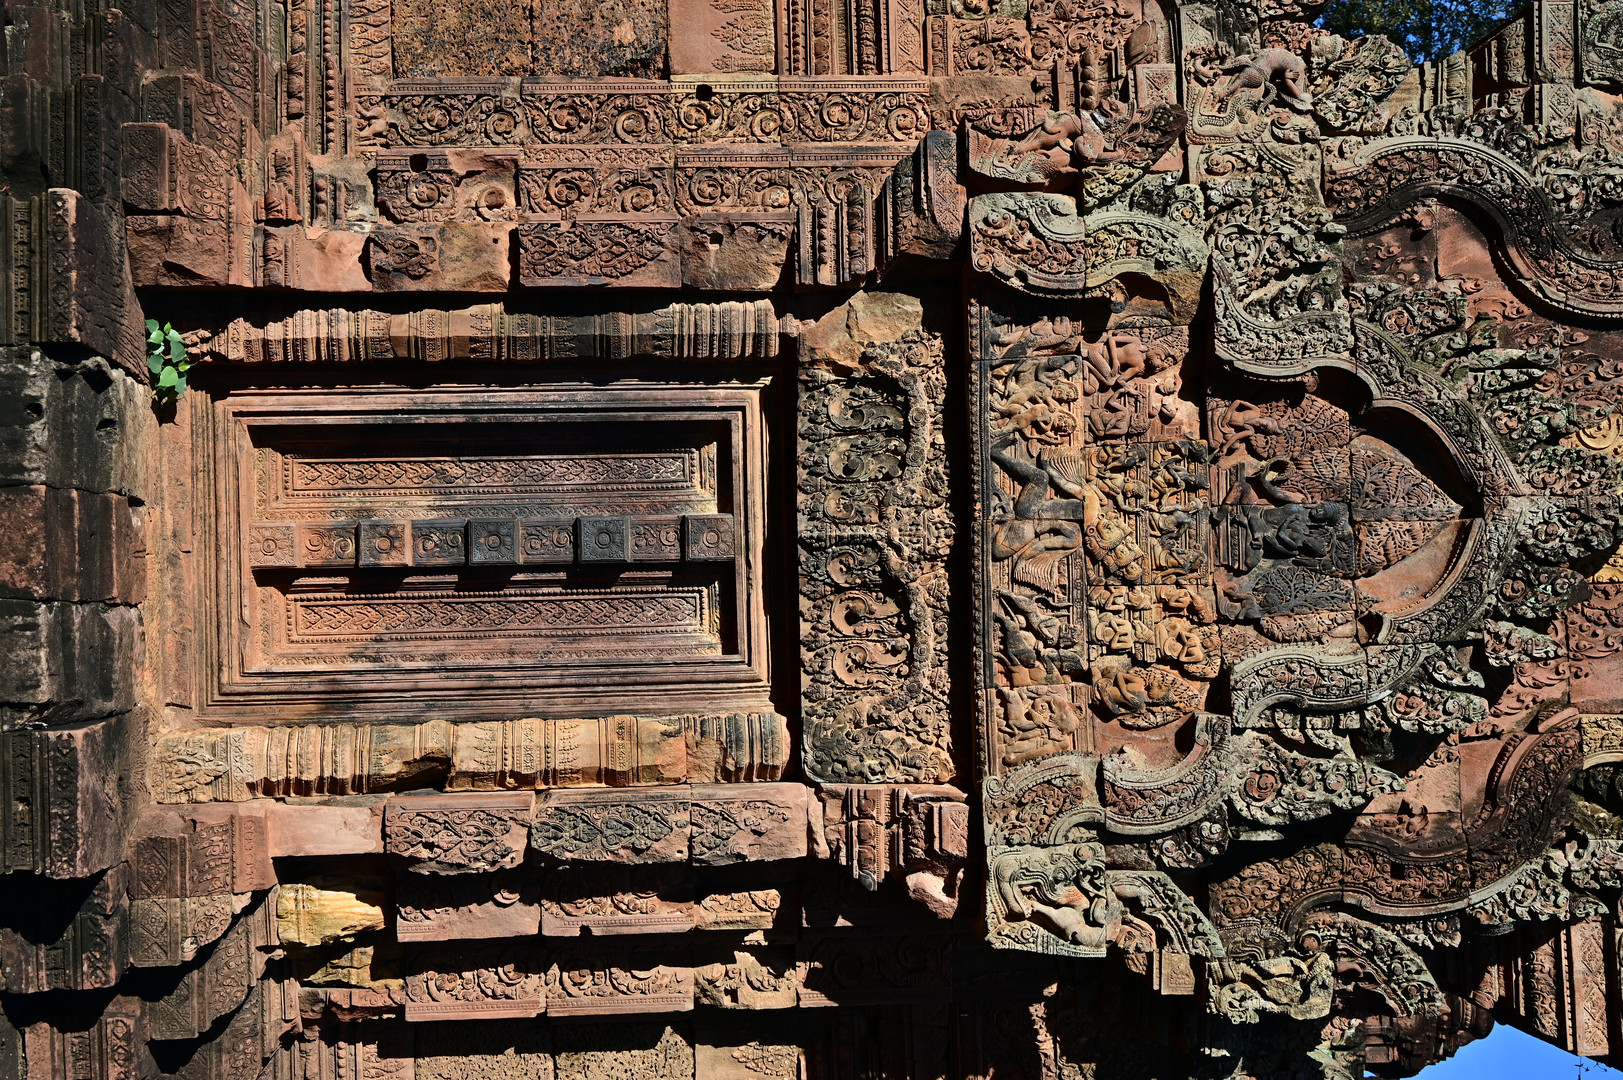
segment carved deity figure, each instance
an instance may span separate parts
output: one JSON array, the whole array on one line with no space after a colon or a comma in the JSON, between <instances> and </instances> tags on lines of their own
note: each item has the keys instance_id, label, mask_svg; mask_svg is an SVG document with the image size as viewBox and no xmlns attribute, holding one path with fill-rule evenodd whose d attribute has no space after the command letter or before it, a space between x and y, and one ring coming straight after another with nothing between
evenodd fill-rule
<instances>
[{"instance_id":1,"label":"carved deity figure","mask_svg":"<svg viewBox=\"0 0 1623 1080\"><path fill-rule=\"evenodd\" d=\"M1075 734L1084 722L1081 711L1063 694L999 689L1004 708L1004 751L1000 759L1005 766L1012 767L1072 749Z\"/></svg>"},{"instance_id":2,"label":"carved deity figure","mask_svg":"<svg viewBox=\"0 0 1623 1080\"><path fill-rule=\"evenodd\" d=\"M1061 559L1083 546L1082 522L1089 513L1089 501L1098 499L1080 476L1080 454L1057 447L1040 451L1036 462L1025 460L1009 452L1018 437L1012 433L999 439L990 450L991 459L1022 484L1014 504L1015 519L998 527L992 542L994 560L1017 558L1016 575L1051 592ZM1051 498L1056 489L1069 498Z\"/></svg>"},{"instance_id":3,"label":"carved deity figure","mask_svg":"<svg viewBox=\"0 0 1623 1080\"><path fill-rule=\"evenodd\" d=\"M1109 885L1102 847L1096 844L1079 844L1024 852L1009 852L994 860L992 870L995 887L1007 919L1032 921L1071 946L1090 950L1104 948L1119 927L1125 911Z\"/></svg>"}]
</instances>

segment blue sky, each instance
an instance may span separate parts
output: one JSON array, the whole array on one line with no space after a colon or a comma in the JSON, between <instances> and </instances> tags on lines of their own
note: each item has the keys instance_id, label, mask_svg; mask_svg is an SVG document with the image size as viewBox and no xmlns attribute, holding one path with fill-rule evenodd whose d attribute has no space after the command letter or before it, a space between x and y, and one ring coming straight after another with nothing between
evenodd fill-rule
<instances>
[{"instance_id":1,"label":"blue sky","mask_svg":"<svg viewBox=\"0 0 1623 1080\"><path fill-rule=\"evenodd\" d=\"M1623 1080L1623 1072L1579 1058L1505 1025L1497 1025L1488 1037L1466 1046L1451 1060L1429 1067L1418 1074L1417 1080L1560 1080Z\"/></svg>"}]
</instances>

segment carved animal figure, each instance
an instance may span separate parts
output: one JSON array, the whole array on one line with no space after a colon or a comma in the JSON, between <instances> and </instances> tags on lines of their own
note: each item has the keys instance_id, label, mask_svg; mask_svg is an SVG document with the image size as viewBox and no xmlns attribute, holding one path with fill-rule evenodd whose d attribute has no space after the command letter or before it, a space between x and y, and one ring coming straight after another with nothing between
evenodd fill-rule
<instances>
[{"instance_id":1,"label":"carved animal figure","mask_svg":"<svg viewBox=\"0 0 1623 1080\"><path fill-rule=\"evenodd\" d=\"M1290 51L1279 48L1267 48L1252 56L1239 58L1224 65L1222 71L1232 76L1228 84L1218 94L1218 101L1225 101L1240 90L1259 90L1263 93L1257 107L1264 107L1281 96L1288 107L1305 112L1312 107L1312 97L1307 87L1307 68L1304 60Z\"/></svg>"},{"instance_id":2,"label":"carved animal figure","mask_svg":"<svg viewBox=\"0 0 1623 1080\"><path fill-rule=\"evenodd\" d=\"M1048 177L1073 174L1082 166L1110 163L1121 160L1125 155L1107 135L1127 117L1126 106L1114 100L1101 101L1098 110L1076 114L1065 112L1050 112L1041 125L1024 140L1007 151L1011 157L1020 158L1028 154L1039 155L1047 161L1039 170Z\"/></svg>"}]
</instances>

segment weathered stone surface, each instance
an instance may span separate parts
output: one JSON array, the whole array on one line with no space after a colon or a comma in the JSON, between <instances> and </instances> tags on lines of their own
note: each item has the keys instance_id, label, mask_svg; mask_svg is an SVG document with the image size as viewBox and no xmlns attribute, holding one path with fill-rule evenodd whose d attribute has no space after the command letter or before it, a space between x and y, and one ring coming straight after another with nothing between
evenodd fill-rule
<instances>
[{"instance_id":1,"label":"weathered stone surface","mask_svg":"<svg viewBox=\"0 0 1623 1080\"><path fill-rule=\"evenodd\" d=\"M144 501L151 497L149 475L152 467L144 449L154 427L147 389L129 375L98 358L61 357L38 349L0 347L0 449L6 485L41 485L61 491L114 492Z\"/></svg>"},{"instance_id":2,"label":"weathered stone surface","mask_svg":"<svg viewBox=\"0 0 1623 1080\"><path fill-rule=\"evenodd\" d=\"M448 724L444 722L258 726L165 734L149 759L153 794L160 803L239 801L262 796L348 796L422 786L441 779L452 790L501 789L530 783L565 787L607 784L622 786L684 780L689 719L695 727L712 718L612 718L608 720L527 720ZM782 769L781 716L715 718L724 738L736 733L732 747L714 746L735 771L772 773ZM361 843L361 839L338 839L368 828L358 817L327 841L320 836L321 824L312 822L310 844ZM277 816L287 822L292 846L306 808ZM336 854L320 847L303 853L289 848L285 854Z\"/></svg>"},{"instance_id":3,"label":"weathered stone surface","mask_svg":"<svg viewBox=\"0 0 1623 1080\"><path fill-rule=\"evenodd\" d=\"M536 19L533 49L534 73L551 78L585 79L604 78L656 78L663 74L668 19L666 6L644 0L613 0L599 5L569 0Z\"/></svg>"},{"instance_id":4,"label":"weathered stone surface","mask_svg":"<svg viewBox=\"0 0 1623 1080\"><path fill-rule=\"evenodd\" d=\"M610 866L566 867L544 872L541 887L541 932L550 937L685 933L695 927L694 885L691 875L684 866Z\"/></svg>"},{"instance_id":5,"label":"weathered stone surface","mask_svg":"<svg viewBox=\"0 0 1623 1080\"><path fill-rule=\"evenodd\" d=\"M452 874L486 872L516 867L523 859L534 810L534 796L529 793L471 793L441 796L408 796L390 800L384 814L384 850L403 859L411 872Z\"/></svg>"},{"instance_id":6,"label":"weathered stone surface","mask_svg":"<svg viewBox=\"0 0 1623 1080\"><path fill-rule=\"evenodd\" d=\"M530 842L537 851L559 861L656 863L687 862L691 832L689 788L642 791L553 791L546 794L536 807Z\"/></svg>"},{"instance_id":7,"label":"weathered stone surface","mask_svg":"<svg viewBox=\"0 0 1623 1080\"><path fill-rule=\"evenodd\" d=\"M731 956L696 969L696 990L698 1003L721 1008L743 1010L788 1009L797 1005L800 973L791 950L784 948L761 947L735 950Z\"/></svg>"},{"instance_id":8,"label":"weathered stone surface","mask_svg":"<svg viewBox=\"0 0 1623 1080\"><path fill-rule=\"evenodd\" d=\"M341 887L324 888L317 884L302 882L290 882L279 885L276 904L278 935L283 944L313 946L352 938L360 932L382 929L386 923L383 909L354 892Z\"/></svg>"},{"instance_id":9,"label":"weathered stone surface","mask_svg":"<svg viewBox=\"0 0 1623 1080\"><path fill-rule=\"evenodd\" d=\"M96 201L69 187L56 187L27 196L6 195L4 202L8 226L0 242L11 277L12 290L0 310L0 340L8 344L63 343L87 349L135 373L141 369L139 317L127 263L115 233L116 219L109 220ZM34 97L34 109L46 104L42 97Z\"/></svg>"},{"instance_id":10,"label":"weathered stone surface","mask_svg":"<svg viewBox=\"0 0 1623 1080\"><path fill-rule=\"evenodd\" d=\"M145 548L142 533L143 512L121 496L34 486L0 489L0 511L11 526L0 540L0 563L5 569L0 581L0 595L26 599L140 603L146 588Z\"/></svg>"},{"instance_id":11,"label":"weathered stone surface","mask_svg":"<svg viewBox=\"0 0 1623 1080\"><path fill-rule=\"evenodd\" d=\"M396 934L401 942L527 937L539 933L542 925L542 906L539 900L540 886L535 874L517 871L464 877L414 874L402 877L397 883Z\"/></svg>"},{"instance_id":12,"label":"weathered stone surface","mask_svg":"<svg viewBox=\"0 0 1623 1080\"><path fill-rule=\"evenodd\" d=\"M419 1028L416 1040L416 1075L425 1080L464 1080L471 1075L487 1076L497 1080L525 1080L554 1076L553 1041L551 1029L524 1025L464 1021L456 1024L437 1024Z\"/></svg>"},{"instance_id":13,"label":"weathered stone surface","mask_svg":"<svg viewBox=\"0 0 1623 1080\"><path fill-rule=\"evenodd\" d=\"M4 676L0 680L0 699L7 713L21 723L67 723L127 711L136 705L133 671L146 644L142 617L138 608L97 603L37 602L26 600L0 600L0 624L5 627Z\"/></svg>"},{"instance_id":14,"label":"weathered stone surface","mask_svg":"<svg viewBox=\"0 0 1623 1080\"><path fill-rule=\"evenodd\" d=\"M1619 15L1609 4L1535 0L1466 52L1416 67L1382 37L1346 40L1315 26L1315 5L902 0L476 0L203 0L105 10L12 6L0 66L0 521L0 795L1 1077L346 1080L1078 1076L1409 1075L1504 1021L1584 1055L1617 1061L1623 790L1623 374Z\"/></svg>"},{"instance_id":15,"label":"weathered stone surface","mask_svg":"<svg viewBox=\"0 0 1623 1080\"><path fill-rule=\"evenodd\" d=\"M272 803L268 808L268 844L273 857L354 855L384 852L383 817L386 803L379 799L370 805L323 805ZM258 807L262 803L248 803L247 807Z\"/></svg>"},{"instance_id":16,"label":"weathered stone surface","mask_svg":"<svg viewBox=\"0 0 1623 1080\"><path fill-rule=\"evenodd\" d=\"M684 951L623 948L611 945L561 947L553 953L547 981L548 1012L554 1017L599 1016L685 1012L693 1010L695 994L694 973L690 957Z\"/></svg>"},{"instance_id":17,"label":"weathered stone surface","mask_svg":"<svg viewBox=\"0 0 1623 1080\"><path fill-rule=\"evenodd\" d=\"M269 901L263 898L239 916L219 939L204 949L201 960L181 974L181 985L157 1000L148 1002L147 1017L151 1037L156 1040L192 1040L208 1030L220 1019L238 1010L250 997L264 973L267 947L275 941Z\"/></svg>"},{"instance_id":18,"label":"weathered stone surface","mask_svg":"<svg viewBox=\"0 0 1623 1080\"><path fill-rule=\"evenodd\" d=\"M691 849L694 865L714 865L802 858L807 852L809 792L801 784L742 785L720 784L691 786L690 814L693 824Z\"/></svg>"},{"instance_id":19,"label":"weathered stone surface","mask_svg":"<svg viewBox=\"0 0 1623 1080\"><path fill-rule=\"evenodd\" d=\"M531 74L532 19L546 15L534 12L529 2L506 0L452 7L423 0L409 0L393 8L394 75L403 78L425 78L451 76L499 76Z\"/></svg>"},{"instance_id":20,"label":"weathered stone surface","mask_svg":"<svg viewBox=\"0 0 1623 1080\"><path fill-rule=\"evenodd\" d=\"M0 761L4 762L4 783L10 793L0 825L0 856L7 871L29 871L50 878L84 878L112 867L122 859L126 829L135 796L130 780L132 749L143 737L147 717L142 709L95 723L49 730L13 731L0 735Z\"/></svg>"},{"instance_id":21,"label":"weathered stone surface","mask_svg":"<svg viewBox=\"0 0 1623 1080\"><path fill-rule=\"evenodd\" d=\"M436 226L382 226L370 235L364 257L374 288L380 291L431 291L502 292L507 289L511 275L510 264L511 227L454 222Z\"/></svg>"},{"instance_id":22,"label":"weathered stone surface","mask_svg":"<svg viewBox=\"0 0 1623 1080\"><path fill-rule=\"evenodd\" d=\"M191 962L200 950L219 938L231 924L234 917L252 901L252 894L227 894L223 895L176 897L136 897L130 901L130 964L136 967L170 968Z\"/></svg>"},{"instance_id":23,"label":"weathered stone surface","mask_svg":"<svg viewBox=\"0 0 1623 1080\"><path fill-rule=\"evenodd\" d=\"M136 898L228 896L255 893L272 887L277 880L271 860L278 855L273 824L277 807L258 804L241 807L201 807L186 813L156 808L145 810L134 825L132 843L134 871L130 895Z\"/></svg>"},{"instance_id":24,"label":"weathered stone surface","mask_svg":"<svg viewBox=\"0 0 1623 1080\"><path fill-rule=\"evenodd\" d=\"M15 873L16 899L5 906L7 927L0 929L0 976L7 994L35 994L55 990L77 991L107 989L116 986L130 963L127 916L123 895L128 884L122 864L89 880L56 881Z\"/></svg>"},{"instance_id":25,"label":"weathered stone surface","mask_svg":"<svg viewBox=\"0 0 1623 1080\"><path fill-rule=\"evenodd\" d=\"M404 1017L409 1021L472 1020L537 1016L548 1007L548 972L542 955L533 948L485 943L477 946L438 947L418 954L420 961L433 964L421 973L407 974Z\"/></svg>"},{"instance_id":26,"label":"weathered stone surface","mask_svg":"<svg viewBox=\"0 0 1623 1080\"><path fill-rule=\"evenodd\" d=\"M689 288L727 291L768 290L776 287L786 268L789 248L795 230L795 217L786 211L769 214L729 214L695 217L684 220L681 241L682 283Z\"/></svg>"}]
</instances>

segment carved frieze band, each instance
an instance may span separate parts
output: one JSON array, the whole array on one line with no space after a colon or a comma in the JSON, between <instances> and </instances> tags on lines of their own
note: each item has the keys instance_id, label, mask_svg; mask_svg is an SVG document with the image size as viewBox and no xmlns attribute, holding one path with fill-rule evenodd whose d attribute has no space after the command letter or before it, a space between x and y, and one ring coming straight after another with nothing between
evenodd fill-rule
<instances>
[{"instance_id":1,"label":"carved frieze band","mask_svg":"<svg viewBox=\"0 0 1623 1080\"><path fill-rule=\"evenodd\" d=\"M262 797L361 794L443 784L450 790L491 790L609 784L617 786L707 781L765 781L777 779L787 764L789 747L787 720L776 713L713 716L504 721L252 726L165 733L157 739L150 761L150 785L157 801L167 803L237 802Z\"/></svg>"},{"instance_id":2,"label":"carved frieze band","mask_svg":"<svg viewBox=\"0 0 1623 1080\"><path fill-rule=\"evenodd\" d=\"M187 349L198 360L217 359L235 363L350 363L405 360L438 361L459 359L510 362L650 358L721 360L769 360L779 355L783 339L794 328L780 318L769 300L712 304L676 304L650 312L617 312L600 315L532 314L493 304L449 310L420 307L408 313L342 308L323 310L263 303L260 309L194 335Z\"/></svg>"},{"instance_id":3,"label":"carved frieze band","mask_svg":"<svg viewBox=\"0 0 1623 1080\"><path fill-rule=\"evenodd\" d=\"M548 148L623 143L631 147L733 141L773 144L913 141L932 127L928 104L929 83L926 79L889 77L805 78L746 75L716 75L670 82L651 80L440 79L393 81L386 93L363 100L362 108L381 111L386 120L367 129L367 148L472 146L522 148L528 157Z\"/></svg>"},{"instance_id":4,"label":"carved frieze band","mask_svg":"<svg viewBox=\"0 0 1623 1080\"><path fill-rule=\"evenodd\" d=\"M544 565L634 562L725 562L737 558L734 522L731 514L658 517L589 517L542 519L440 519L388 522L251 523L248 535L248 559L254 568L528 565Z\"/></svg>"}]
</instances>

